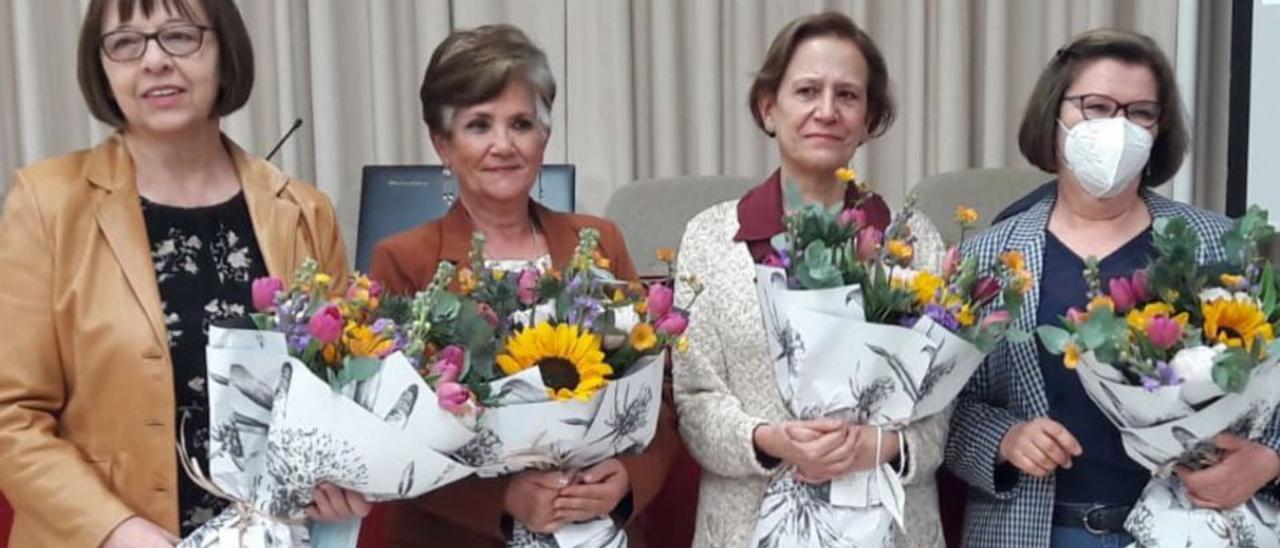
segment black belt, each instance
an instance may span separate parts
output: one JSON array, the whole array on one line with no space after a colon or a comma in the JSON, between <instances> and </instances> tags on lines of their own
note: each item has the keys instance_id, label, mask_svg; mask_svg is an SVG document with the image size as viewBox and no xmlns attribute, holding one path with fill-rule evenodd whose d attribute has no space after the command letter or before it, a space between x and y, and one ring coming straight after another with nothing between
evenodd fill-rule
<instances>
[{"instance_id":1,"label":"black belt","mask_svg":"<svg viewBox=\"0 0 1280 548\"><path fill-rule=\"evenodd\" d=\"M1097 535L1124 531L1124 524L1133 506L1119 505L1087 504L1055 504L1052 521L1053 525L1080 528Z\"/></svg>"}]
</instances>

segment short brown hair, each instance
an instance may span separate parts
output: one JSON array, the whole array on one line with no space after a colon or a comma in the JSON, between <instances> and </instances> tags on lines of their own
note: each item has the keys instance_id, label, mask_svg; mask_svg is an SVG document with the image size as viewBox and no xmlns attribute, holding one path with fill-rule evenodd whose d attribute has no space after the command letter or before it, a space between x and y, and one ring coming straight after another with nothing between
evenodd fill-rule
<instances>
[{"instance_id":1,"label":"short brown hair","mask_svg":"<svg viewBox=\"0 0 1280 548\"><path fill-rule=\"evenodd\" d=\"M1142 186L1159 186L1174 176L1183 161L1189 140L1182 103L1171 64L1155 42L1148 36L1129 31L1110 29L1094 29L1078 35L1067 45L1058 51L1042 72L1028 101L1019 132L1019 149L1030 163L1047 172L1058 172L1057 130L1060 107L1066 92L1087 65L1099 59L1107 58L1148 66L1155 78L1161 111L1156 138L1142 180Z\"/></svg>"},{"instance_id":2,"label":"short brown hair","mask_svg":"<svg viewBox=\"0 0 1280 548\"><path fill-rule=\"evenodd\" d=\"M544 53L518 28L505 24L494 24L453 32L435 49L426 69L420 91L424 122L433 134L448 136L452 114L455 109L481 103L497 97L513 78L519 78L531 85L536 96L535 107L538 111L539 122L546 128L550 127L550 112L556 93L556 85Z\"/></svg>"},{"instance_id":3,"label":"short brown hair","mask_svg":"<svg viewBox=\"0 0 1280 548\"><path fill-rule=\"evenodd\" d=\"M748 98L750 110L757 126L772 137L773 133L765 128L763 116L759 109L759 101L766 96L775 96L779 90L787 68L799 46L809 39L828 36L852 41L869 64L867 97L868 105L867 119L869 136L878 137L888 130L895 118L895 104L890 92L889 77L885 61L874 41L846 15L831 11L797 18L791 22L779 32L769 48L753 83Z\"/></svg>"},{"instance_id":4,"label":"short brown hair","mask_svg":"<svg viewBox=\"0 0 1280 548\"><path fill-rule=\"evenodd\" d=\"M132 18L135 10L140 8L147 17L159 7L191 20L198 21L190 2L199 1L208 15L208 23L216 37L219 48L219 88L211 116L216 118L227 115L241 108L248 100L254 82L254 65L251 41L238 9L231 0L92 0L86 12L79 38L77 64L77 74L81 91L92 114L98 119L117 128L125 127L127 122L114 97L102 63L101 49L102 26L108 6L114 1L119 20L126 21Z\"/></svg>"}]
</instances>

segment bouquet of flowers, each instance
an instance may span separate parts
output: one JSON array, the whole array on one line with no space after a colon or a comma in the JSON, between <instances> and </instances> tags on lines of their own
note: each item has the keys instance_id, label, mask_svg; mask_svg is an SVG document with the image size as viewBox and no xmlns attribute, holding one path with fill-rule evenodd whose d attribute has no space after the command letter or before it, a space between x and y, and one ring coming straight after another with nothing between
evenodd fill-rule
<instances>
[{"instance_id":1,"label":"bouquet of flowers","mask_svg":"<svg viewBox=\"0 0 1280 548\"><path fill-rule=\"evenodd\" d=\"M1170 472L1178 464L1198 469L1215 463L1221 454L1210 440L1219 433L1228 432L1247 439L1258 439L1269 425L1280 395L1280 346L1275 336L1280 314L1276 301L1280 293L1273 267L1260 253L1259 245L1274 235L1265 211L1254 206L1221 238L1226 260L1206 266L1198 264L1201 242L1184 218L1159 219L1153 224L1156 255L1147 268L1102 284L1095 261L1090 261L1085 272L1091 299L1086 310L1069 309L1061 327L1043 325L1036 330L1049 351L1063 355L1066 366L1076 370L1089 397L1120 430L1127 454L1154 475L1125 525L1140 546L1228 545L1280 546L1277 534L1278 508L1256 497L1240 507L1224 511L1197 509L1189 502L1185 489Z\"/></svg>"},{"instance_id":2,"label":"bouquet of flowers","mask_svg":"<svg viewBox=\"0 0 1280 548\"><path fill-rule=\"evenodd\" d=\"M405 330L382 314L380 285L356 273L344 295L332 297L331 279L308 260L297 272L289 288L273 277L254 281L255 329L211 328L207 347L211 434L208 450L208 477L182 448L182 462L191 477L205 489L233 503L229 508L182 541L182 547L354 546L360 522L306 525L304 508L312 502L313 489L322 481L359 492L372 500L409 498L461 478L470 472L430 444L439 411L432 392L404 353Z\"/></svg>"},{"instance_id":3,"label":"bouquet of flowers","mask_svg":"<svg viewBox=\"0 0 1280 548\"><path fill-rule=\"evenodd\" d=\"M469 441L450 454L486 478L532 469L577 470L618 455L642 451L655 435L662 396L663 354L668 348L683 348L687 313L673 304L673 290L662 282L648 287L614 278L598 251L598 232L584 228L576 252L562 273L553 268L506 271L487 267L483 257L484 236L476 234L468 266L437 272L436 297L451 304L427 307L435 313L455 308L458 313L446 322L458 327L435 330L447 337L422 344L428 351L421 372L439 395L439 403L472 430ZM512 546L626 546L626 534L608 517L589 522L568 525L552 535L535 534L515 523ZM456 292L443 291L452 275ZM448 348L465 348L465 352L448 353ZM444 348L432 357L430 347Z\"/></svg>"},{"instance_id":4,"label":"bouquet of flowers","mask_svg":"<svg viewBox=\"0 0 1280 548\"><path fill-rule=\"evenodd\" d=\"M913 268L915 237L911 230L913 213L910 201L884 232L868 225L860 203L846 210L806 204L784 218L787 230L774 239L776 256L757 268L756 285L779 391L796 418L838 417L854 423L895 430L945 410L990 350L1004 337L1023 336L1010 327L1031 281L1020 256L1008 252L1003 261L985 269L953 247L946 251L940 271ZM766 547L801 545L893 545L896 524L901 528L904 497L899 473L886 464L818 486L803 486L788 472L777 475L766 492L752 545ZM976 211L961 207L956 218L965 229L977 221ZM836 175L849 184L856 184L852 171L842 169Z\"/></svg>"}]
</instances>

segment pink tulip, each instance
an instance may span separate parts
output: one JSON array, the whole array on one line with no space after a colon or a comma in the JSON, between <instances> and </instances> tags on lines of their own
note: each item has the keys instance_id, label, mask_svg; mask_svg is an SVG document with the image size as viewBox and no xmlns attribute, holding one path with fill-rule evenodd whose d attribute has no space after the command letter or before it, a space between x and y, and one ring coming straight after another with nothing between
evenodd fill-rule
<instances>
[{"instance_id":1,"label":"pink tulip","mask_svg":"<svg viewBox=\"0 0 1280 548\"><path fill-rule=\"evenodd\" d=\"M460 368L464 365L465 357L465 351L459 345L448 345L436 354L437 361L445 361Z\"/></svg>"},{"instance_id":2,"label":"pink tulip","mask_svg":"<svg viewBox=\"0 0 1280 548\"><path fill-rule=\"evenodd\" d=\"M1135 298L1135 304L1142 304L1150 301L1150 292L1148 279L1148 275L1145 269L1139 269L1133 273L1130 284Z\"/></svg>"},{"instance_id":3,"label":"pink tulip","mask_svg":"<svg viewBox=\"0 0 1280 548\"><path fill-rule=\"evenodd\" d=\"M253 281L251 288L253 307L260 312L268 312L274 310L276 305L275 300L278 294L284 290L284 284L282 280L274 277L263 277Z\"/></svg>"},{"instance_id":4,"label":"pink tulip","mask_svg":"<svg viewBox=\"0 0 1280 548\"><path fill-rule=\"evenodd\" d=\"M1109 295L1114 303L1117 312L1123 313L1133 308L1136 304L1136 297L1131 282L1125 278L1113 278L1108 282Z\"/></svg>"},{"instance_id":5,"label":"pink tulip","mask_svg":"<svg viewBox=\"0 0 1280 548\"><path fill-rule=\"evenodd\" d=\"M370 280L370 284L369 291L370 298L380 298L382 295L385 288L381 282L374 280Z\"/></svg>"},{"instance_id":6,"label":"pink tulip","mask_svg":"<svg viewBox=\"0 0 1280 548\"><path fill-rule=\"evenodd\" d=\"M647 299L647 313L650 318L662 318L670 312L673 304L674 294L672 290L663 284L654 284L649 287Z\"/></svg>"},{"instance_id":7,"label":"pink tulip","mask_svg":"<svg viewBox=\"0 0 1280 548\"><path fill-rule=\"evenodd\" d=\"M666 315L661 318L655 323L655 327L658 332L664 334L671 336L679 336L684 333L688 325L688 320L682 313L674 312Z\"/></svg>"},{"instance_id":8,"label":"pink tulip","mask_svg":"<svg viewBox=\"0 0 1280 548\"><path fill-rule=\"evenodd\" d=\"M438 379L438 382L456 382L460 375L461 367L457 364L442 359L435 362L430 368L429 373Z\"/></svg>"},{"instance_id":9,"label":"pink tulip","mask_svg":"<svg viewBox=\"0 0 1280 548\"><path fill-rule=\"evenodd\" d=\"M1008 310L997 310L983 317L980 323L980 329L986 329L995 325L1006 324L1010 322L1012 318Z\"/></svg>"},{"instance_id":10,"label":"pink tulip","mask_svg":"<svg viewBox=\"0 0 1280 548\"><path fill-rule=\"evenodd\" d=\"M858 208L848 208L841 211L837 220L839 225L843 227L853 226L856 227L863 227L867 225L866 213Z\"/></svg>"},{"instance_id":11,"label":"pink tulip","mask_svg":"<svg viewBox=\"0 0 1280 548\"><path fill-rule=\"evenodd\" d=\"M539 275L536 269L529 268L522 270L518 278L516 291L518 300L525 305L532 305L536 303L538 299L538 287Z\"/></svg>"},{"instance_id":12,"label":"pink tulip","mask_svg":"<svg viewBox=\"0 0 1280 548\"><path fill-rule=\"evenodd\" d=\"M341 336L344 322L341 313L335 305L327 305L314 314L308 323L308 332L314 339L326 344L334 342Z\"/></svg>"},{"instance_id":13,"label":"pink tulip","mask_svg":"<svg viewBox=\"0 0 1280 548\"><path fill-rule=\"evenodd\" d=\"M1084 323L1088 320L1088 314L1074 307L1072 307L1067 311L1066 316L1068 322L1074 325L1080 325Z\"/></svg>"},{"instance_id":14,"label":"pink tulip","mask_svg":"<svg viewBox=\"0 0 1280 548\"><path fill-rule=\"evenodd\" d=\"M999 293L1001 289L1000 283L994 278L990 276L980 278L974 286L972 292L972 297L976 304L981 305L985 304L995 298Z\"/></svg>"},{"instance_id":15,"label":"pink tulip","mask_svg":"<svg viewBox=\"0 0 1280 548\"><path fill-rule=\"evenodd\" d=\"M864 261L869 261L874 258L879 249L883 239L883 234L880 230L873 227L868 227L858 231L856 239L856 250L859 260Z\"/></svg>"},{"instance_id":16,"label":"pink tulip","mask_svg":"<svg viewBox=\"0 0 1280 548\"><path fill-rule=\"evenodd\" d=\"M945 279L950 279L956 272L960 265L962 258L958 247L950 247L947 251L944 257L942 267L942 274Z\"/></svg>"},{"instance_id":17,"label":"pink tulip","mask_svg":"<svg viewBox=\"0 0 1280 548\"><path fill-rule=\"evenodd\" d=\"M1182 328L1179 323L1169 318L1162 316L1157 316L1149 321L1146 328L1146 334L1149 341L1156 347L1163 350L1171 348L1178 343L1182 336Z\"/></svg>"},{"instance_id":18,"label":"pink tulip","mask_svg":"<svg viewBox=\"0 0 1280 548\"><path fill-rule=\"evenodd\" d=\"M467 388L456 382L442 382L437 385L435 390L438 403L441 408L451 413L457 414L466 410L467 404L471 398L471 393Z\"/></svg>"}]
</instances>

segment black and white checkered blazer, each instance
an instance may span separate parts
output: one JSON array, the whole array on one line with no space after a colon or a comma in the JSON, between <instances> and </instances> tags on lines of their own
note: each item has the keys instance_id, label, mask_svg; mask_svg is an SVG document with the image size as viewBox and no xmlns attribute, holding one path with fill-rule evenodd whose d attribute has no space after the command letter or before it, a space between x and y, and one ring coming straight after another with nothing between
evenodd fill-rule
<instances>
[{"instance_id":1,"label":"black and white checkered blazer","mask_svg":"<svg viewBox=\"0 0 1280 548\"><path fill-rule=\"evenodd\" d=\"M999 548L1049 546L1054 495L1054 477L1036 478L1005 466L997 473L998 448L1004 436L1016 423L1047 415L1049 410L1035 340L1018 344L1004 343L991 353L958 398L945 453L945 465L970 486L964 530L964 545L968 548ZM976 256L982 269L995 262L1005 250L1021 251L1035 281L1016 322L1017 327L1031 333L1036 325L1047 223L1056 198L1055 191L1025 211L966 240L962 248L966 256ZM1233 226L1228 218L1184 204L1177 203L1144 189L1142 196L1153 218L1180 217L1188 220L1202 242L1197 259L1202 264L1219 261L1226 257L1219 238ZM1274 420L1262 442L1280 452L1280 422Z\"/></svg>"}]
</instances>

